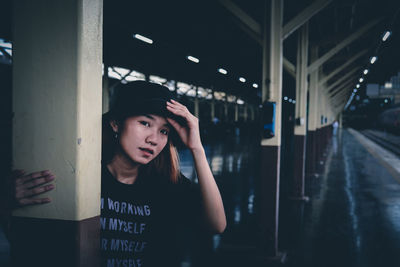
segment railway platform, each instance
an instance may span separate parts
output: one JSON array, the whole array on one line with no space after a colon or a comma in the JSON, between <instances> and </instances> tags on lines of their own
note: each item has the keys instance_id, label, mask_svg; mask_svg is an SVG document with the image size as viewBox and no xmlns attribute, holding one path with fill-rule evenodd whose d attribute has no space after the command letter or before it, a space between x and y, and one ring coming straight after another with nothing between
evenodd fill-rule
<instances>
[{"instance_id":1,"label":"railway platform","mask_svg":"<svg viewBox=\"0 0 400 267\"><path fill-rule=\"evenodd\" d=\"M252 242L247 239L245 243L232 246L226 243L221 245L223 249L216 252L215 266L255 266L326 267L335 266L352 267L399 266L400 262L400 256L398 252L400 248L400 174L400 161L399 157L381 147L359 132L351 129L338 130L338 135L333 136L325 152L325 164L319 166L319 175L306 177L306 193L310 198L310 202L299 202L281 198L280 217L279 250L286 254L286 262L279 264L257 256L257 251L248 244L257 244L257 227L242 227L254 230L246 235L254 237Z\"/></svg>"}]
</instances>

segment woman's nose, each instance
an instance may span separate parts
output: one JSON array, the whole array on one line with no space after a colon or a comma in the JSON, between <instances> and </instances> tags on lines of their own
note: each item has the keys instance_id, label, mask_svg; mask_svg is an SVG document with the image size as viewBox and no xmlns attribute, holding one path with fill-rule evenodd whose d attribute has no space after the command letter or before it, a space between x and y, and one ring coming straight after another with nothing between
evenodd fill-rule
<instances>
[{"instance_id":1,"label":"woman's nose","mask_svg":"<svg viewBox=\"0 0 400 267\"><path fill-rule=\"evenodd\" d=\"M152 145L157 145L158 141L157 140L157 134L153 132L154 133L149 134L146 138L146 143L148 143Z\"/></svg>"}]
</instances>

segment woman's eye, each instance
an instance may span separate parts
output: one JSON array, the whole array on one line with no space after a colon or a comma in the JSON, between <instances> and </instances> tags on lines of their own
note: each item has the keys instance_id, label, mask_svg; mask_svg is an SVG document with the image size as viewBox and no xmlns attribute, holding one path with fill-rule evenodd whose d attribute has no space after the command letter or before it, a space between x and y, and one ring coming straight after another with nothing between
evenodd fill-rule
<instances>
[{"instance_id":1,"label":"woman's eye","mask_svg":"<svg viewBox=\"0 0 400 267\"><path fill-rule=\"evenodd\" d=\"M148 122L144 121L140 121L141 124L147 127L151 126L150 125Z\"/></svg>"},{"instance_id":2,"label":"woman's eye","mask_svg":"<svg viewBox=\"0 0 400 267\"><path fill-rule=\"evenodd\" d=\"M169 131L168 133L168 130L161 130L161 133L165 135L168 135Z\"/></svg>"}]
</instances>

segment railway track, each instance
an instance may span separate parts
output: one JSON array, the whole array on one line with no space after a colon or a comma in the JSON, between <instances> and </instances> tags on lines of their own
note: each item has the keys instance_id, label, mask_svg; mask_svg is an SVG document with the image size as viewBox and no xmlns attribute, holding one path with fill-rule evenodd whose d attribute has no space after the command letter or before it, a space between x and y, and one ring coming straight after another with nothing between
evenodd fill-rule
<instances>
[{"instance_id":1,"label":"railway track","mask_svg":"<svg viewBox=\"0 0 400 267\"><path fill-rule=\"evenodd\" d=\"M384 148L392 152L398 156L400 157L400 137L395 135L375 130L362 130L361 133L368 138Z\"/></svg>"}]
</instances>

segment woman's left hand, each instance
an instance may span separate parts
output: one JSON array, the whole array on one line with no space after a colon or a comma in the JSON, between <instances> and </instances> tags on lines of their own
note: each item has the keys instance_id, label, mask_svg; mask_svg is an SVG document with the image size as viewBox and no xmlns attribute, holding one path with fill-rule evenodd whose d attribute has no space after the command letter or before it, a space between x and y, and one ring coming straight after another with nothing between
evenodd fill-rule
<instances>
[{"instance_id":1,"label":"woman's left hand","mask_svg":"<svg viewBox=\"0 0 400 267\"><path fill-rule=\"evenodd\" d=\"M174 127L180 137L182 141L188 148L192 150L198 148L202 148L199 130L199 123L198 118L191 114L187 107L183 105L178 102L171 99L171 102L167 101L167 109L174 114L182 117L186 120L187 124L186 126L182 126L177 122L171 118L167 118L168 122Z\"/></svg>"}]
</instances>

